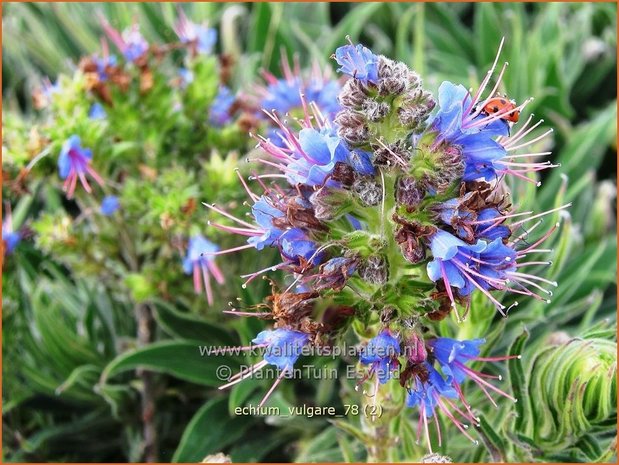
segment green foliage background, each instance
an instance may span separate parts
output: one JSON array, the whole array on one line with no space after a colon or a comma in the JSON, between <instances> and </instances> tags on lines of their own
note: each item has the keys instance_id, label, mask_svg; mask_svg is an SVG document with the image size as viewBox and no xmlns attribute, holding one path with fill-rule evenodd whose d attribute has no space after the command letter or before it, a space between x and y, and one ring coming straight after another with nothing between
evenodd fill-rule
<instances>
[{"instance_id":1,"label":"green foliage background","mask_svg":"<svg viewBox=\"0 0 619 465\"><path fill-rule=\"evenodd\" d=\"M616 275L615 175L616 167L616 4L395 4L258 3L254 4L4 4L3 5L3 125L28 125L33 118L29 92L42 76L68 72L79 57L97 50L101 33L94 12L100 9L115 26L125 27L137 19L148 41L163 42L175 39L172 26L181 7L195 23L206 19L220 31L219 50L238 59L234 85L240 89L254 83L260 66L279 74L279 50L331 66L329 56L348 34L378 52L405 62L423 76L426 88L435 91L444 78L475 87L493 60L501 36L507 37L503 57L510 63L504 84L511 98L521 101L533 95L532 111L554 128L553 161L563 164L544 179L540 190L516 183L512 188L521 210L542 210L573 201L555 242L554 263L546 277L560 282L550 305L525 301L504 321L480 297L468 321L454 331L459 338L486 335L494 344L493 353L523 353L523 362L509 364L509 382L520 403L482 407L482 445L473 448L451 429L448 453L456 461L522 460L590 461L611 459L616 416L616 348L615 341ZM196 344L224 345L246 343L262 325L256 321L229 321L184 288L169 301L153 300L158 340L143 350L135 348L132 299L113 285L76 277L53 257L26 243L7 261L3 283L3 457L5 461L137 461L142 459L138 367L145 366L157 372L159 390L155 422L159 432L161 461L199 461L209 454L224 451L235 461L320 461L365 460L366 427L356 418L334 423L322 418L259 418L234 416L234 407L260 398L268 382L251 379L225 394L217 390L216 367L224 361L196 357ZM272 405L336 405L360 401L350 382L343 380L298 380L284 383L273 398ZM414 442L412 411L390 424L390 436L400 440L388 449L391 460L419 460L424 450ZM260 284L243 291L237 281L229 280L219 302L238 294L248 303L260 302L268 286ZM41 204L31 199L15 208L15 219L40 216ZM258 269L265 259L245 254L243 269ZM483 396L471 392L471 404L484 406ZM247 360L231 358L225 362L233 367ZM206 185L199 195L213 196Z\"/></svg>"}]
</instances>

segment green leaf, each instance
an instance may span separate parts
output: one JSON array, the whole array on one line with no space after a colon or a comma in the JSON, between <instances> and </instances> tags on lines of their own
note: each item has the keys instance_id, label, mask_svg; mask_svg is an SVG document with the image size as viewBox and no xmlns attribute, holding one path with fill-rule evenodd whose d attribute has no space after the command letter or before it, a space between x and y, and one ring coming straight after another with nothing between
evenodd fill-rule
<instances>
[{"instance_id":1,"label":"green leaf","mask_svg":"<svg viewBox=\"0 0 619 465\"><path fill-rule=\"evenodd\" d=\"M226 447L238 440L253 423L246 418L242 417L229 417L227 409L227 403L225 398L217 398L208 402L198 410L185 429L179 444L172 458L172 462L181 463L199 462L209 454L220 452Z\"/></svg>"},{"instance_id":2,"label":"green leaf","mask_svg":"<svg viewBox=\"0 0 619 465\"><path fill-rule=\"evenodd\" d=\"M164 330L172 336L183 339L208 342L212 345L232 346L237 343L233 336L224 329L218 326L208 322L203 319L188 313L184 313L177 310L170 304L161 300L154 300L155 318Z\"/></svg>"},{"instance_id":3,"label":"green leaf","mask_svg":"<svg viewBox=\"0 0 619 465\"><path fill-rule=\"evenodd\" d=\"M510 381L515 398L519 400L515 403L515 409L517 413L517 417L515 421L516 428L519 432L523 430L529 418L529 413L527 386L527 379L525 375L522 360L518 358L508 359L508 369ZM509 351L509 355L522 355L525 343L529 335L525 327L522 333L513 343Z\"/></svg>"},{"instance_id":4,"label":"green leaf","mask_svg":"<svg viewBox=\"0 0 619 465\"><path fill-rule=\"evenodd\" d=\"M492 462L505 462L506 460L505 455L506 445L495 429L489 424L484 416L479 415L480 423L478 431L484 445L490 455Z\"/></svg>"},{"instance_id":5,"label":"green leaf","mask_svg":"<svg viewBox=\"0 0 619 465\"><path fill-rule=\"evenodd\" d=\"M225 365L231 370L226 370L228 376L238 368L239 362L229 356L201 356L200 347L196 342L161 341L120 355L107 365L102 374L101 383L106 383L108 379L126 371L141 368L168 374L187 381L208 386L215 387L222 385L225 380L217 377L217 369Z\"/></svg>"}]
</instances>

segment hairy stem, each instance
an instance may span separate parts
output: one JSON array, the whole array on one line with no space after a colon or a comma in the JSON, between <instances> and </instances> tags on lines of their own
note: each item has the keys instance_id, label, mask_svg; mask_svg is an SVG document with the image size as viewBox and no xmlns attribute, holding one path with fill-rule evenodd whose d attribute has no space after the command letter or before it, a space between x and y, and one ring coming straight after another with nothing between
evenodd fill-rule
<instances>
[{"instance_id":1,"label":"hairy stem","mask_svg":"<svg viewBox=\"0 0 619 465\"><path fill-rule=\"evenodd\" d=\"M155 420L155 412L156 408L155 401L155 385L153 377L154 373L150 371L139 368L136 372L142 383L142 391L141 408L143 428L143 460L148 463L153 463L158 461L158 438ZM138 326L138 340L139 346L146 346L152 341L153 323L153 319L151 309L145 304L141 303L136 305L135 310L135 314Z\"/></svg>"}]
</instances>

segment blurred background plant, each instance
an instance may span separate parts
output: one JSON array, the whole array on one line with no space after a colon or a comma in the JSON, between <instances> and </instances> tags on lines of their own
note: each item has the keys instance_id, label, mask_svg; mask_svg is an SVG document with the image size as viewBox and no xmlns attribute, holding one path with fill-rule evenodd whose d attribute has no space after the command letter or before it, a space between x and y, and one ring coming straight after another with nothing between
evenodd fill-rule
<instances>
[{"instance_id":1,"label":"blurred background plant","mask_svg":"<svg viewBox=\"0 0 619 465\"><path fill-rule=\"evenodd\" d=\"M563 165L545 178L540 189L516 183L520 209L540 211L573 201L555 246L555 258L548 277L561 283L549 306L527 301L502 321L481 297L467 322L457 328L457 337L473 337L491 326L495 347L523 354L523 364L509 363L509 378L519 403L483 410L480 447L450 435L449 454L454 461L608 461L613 455L616 414L616 223L616 4L385 4L268 4L29 4L3 5L3 198L12 208L12 227L23 239L3 263L3 458L7 461L201 461L206 455L224 451L235 461L337 461L366 460L364 426L358 418L332 422L324 418L236 417L233 408L259 399L267 382L254 379L236 386L229 394L217 391L216 367L225 360L197 357L197 344L224 345L247 343L264 325L259 321L224 318L219 310L238 295L247 305L261 302L270 287L261 280L242 290L239 273L271 265L266 256L216 257L227 283L214 289L213 305L194 290L181 265L191 236L202 233L224 249L229 238L206 225L210 215L200 202L216 202L236 209L245 199L233 169L252 145L246 133L255 122L242 107L232 109L223 127L208 121L222 83L235 93L252 92L261 67L281 77L281 51L307 65L313 59L330 68L329 55L350 36L379 52L406 63L423 76L426 88L435 92L445 78L475 87L491 63L502 35L506 40L503 58L510 63L503 86L517 102L534 95L529 109L555 129L552 160ZM193 23L215 27L219 37L211 53L192 53L182 46L163 51L152 47L146 64L123 66L130 82L126 90L114 90L107 101L90 88L82 59L101 52L99 13L120 31L137 23L147 42L155 47L180 42L175 30L181 9ZM351 380L289 381L270 400L280 407L308 404L340 407L360 400ZM105 184L89 195L79 186L73 199L67 199L55 166L63 144L72 134L79 134ZM424 450L415 443L411 414L392 424L390 460L419 460ZM62 90L48 91L46 108L35 109L32 93L41 87L45 75ZM105 194L117 196L120 207L108 217L99 210ZM105 118L89 118L93 103L101 103ZM231 356L224 361L233 368L245 359Z\"/></svg>"}]
</instances>

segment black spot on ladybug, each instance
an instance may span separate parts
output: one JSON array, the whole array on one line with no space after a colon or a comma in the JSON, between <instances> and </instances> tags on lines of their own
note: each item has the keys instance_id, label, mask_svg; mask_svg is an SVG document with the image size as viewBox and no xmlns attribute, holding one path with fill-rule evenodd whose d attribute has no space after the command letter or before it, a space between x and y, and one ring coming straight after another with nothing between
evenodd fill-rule
<instances>
[{"instance_id":1,"label":"black spot on ladybug","mask_svg":"<svg viewBox=\"0 0 619 465\"><path fill-rule=\"evenodd\" d=\"M493 106L492 108L492 112L495 113L499 111L499 107L497 106Z\"/></svg>"},{"instance_id":2,"label":"black spot on ladybug","mask_svg":"<svg viewBox=\"0 0 619 465\"><path fill-rule=\"evenodd\" d=\"M503 105L507 104L507 101L506 100L501 98L500 100L499 98L499 102Z\"/></svg>"}]
</instances>

